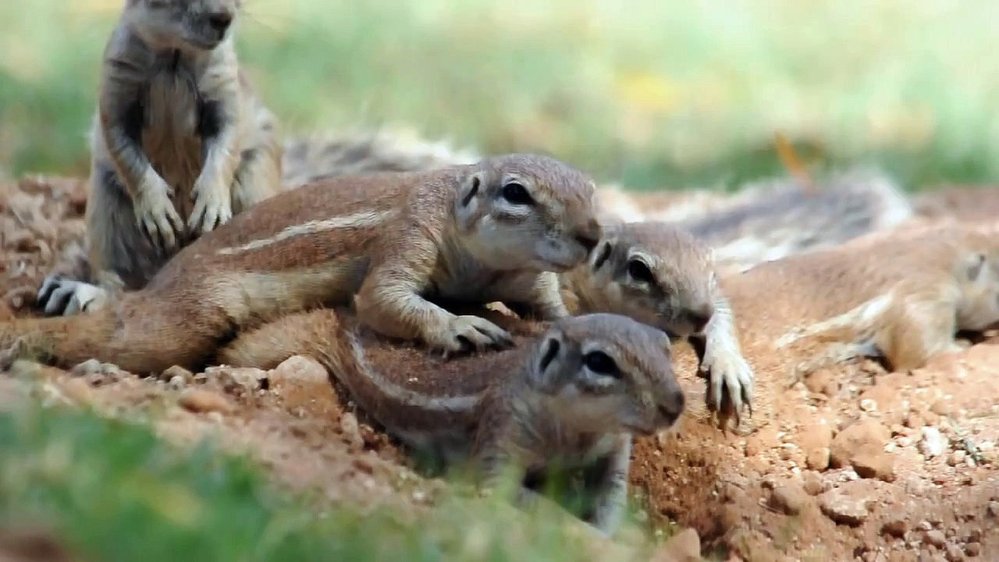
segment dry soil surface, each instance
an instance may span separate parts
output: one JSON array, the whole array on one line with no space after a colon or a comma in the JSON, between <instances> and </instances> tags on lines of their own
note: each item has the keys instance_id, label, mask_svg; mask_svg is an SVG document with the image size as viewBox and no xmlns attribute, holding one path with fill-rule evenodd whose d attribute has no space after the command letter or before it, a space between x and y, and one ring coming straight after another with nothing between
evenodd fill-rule
<instances>
[{"instance_id":1,"label":"dry soil surface","mask_svg":"<svg viewBox=\"0 0 999 562\"><path fill-rule=\"evenodd\" d=\"M745 351L757 372L757 410L737 432L719 430L703 407L704 382L694 374L692 354L680 348L676 366L692 405L675 432L638 441L630 481L655 524L676 524L686 529L656 555L657 561L683 559L684 550L699 549L706 557L736 560L999 560L999 342L987 336L960 353L939 358L926 367L910 372L887 373L874 362L857 362L821 372L789 387L785 365L748 347ZM446 484L414 473L402 451L335 392L318 362L295 356L271 371L217 367L196 374L177 368L146 379L91 361L69 372L18 362L11 370L32 374L28 384L23 377L0 377L4 397L18 390L37 393L55 403L88 404L104 414L149 420L160 434L176 443L191 443L213 434L234 451L246 452L263 463L277 482L296 490L321 490L321 500L363 507L390 506L416 515ZM69 267L82 242L85 190L82 180L67 178L29 178L4 186L0 201L1 317L33 315L34 293L41 279L56 266ZM999 208L999 191L987 190L923 198L924 215L968 213L978 218L983 207Z\"/></svg>"}]
</instances>

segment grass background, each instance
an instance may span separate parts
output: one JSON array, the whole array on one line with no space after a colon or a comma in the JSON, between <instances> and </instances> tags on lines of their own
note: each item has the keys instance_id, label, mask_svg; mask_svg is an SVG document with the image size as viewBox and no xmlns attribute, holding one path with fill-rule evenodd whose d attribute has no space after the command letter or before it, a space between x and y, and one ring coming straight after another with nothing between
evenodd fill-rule
<instances>
[{"instance_id":1,"label":"grass background","mask_svg":"<svg viewBox=\"0 0 999 562\"><path fill-rule=\"evenodd\" d=\"M560 0L514 3L485 0L247 0L238 42L242 60L289 133L358 126L407 125L424 134L487 151L538 150L566 159L605 179L634 187L731 186L742 180L782 172L774 153L773 136L780 131L816 169L859 163L881 164L911 189L942 182L990 182L999 178L999 62L992 56L998 46L999 3L989 0L845 0L832 1L754 0L663 2L656 0ZM84 134L93 108L100 52L124 0L35 0L0 3L0 164L11 176L31 171L85 173L87 163Z\"/></svg>"}]
</instances>

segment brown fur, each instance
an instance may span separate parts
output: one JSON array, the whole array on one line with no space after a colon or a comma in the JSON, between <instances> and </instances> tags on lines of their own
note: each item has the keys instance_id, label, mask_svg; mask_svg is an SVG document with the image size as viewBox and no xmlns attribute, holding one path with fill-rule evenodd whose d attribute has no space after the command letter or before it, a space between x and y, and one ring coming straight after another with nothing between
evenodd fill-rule
<instances>
[{"instance_id":1,"label":"brown fur","mask_svg":"<svg viewBox=\"0 0 999 562\"><path fill-rule=\"evenodd\" d=\"M284 192L263 202L183 249L140 291L128 293L98 312L61 319L21 320L0 325L0 345L8 346L21 337L29 349L43 350L55 363L71 364L94 357L134 372L160 371L174 364L197 368L238 331L275 317L321 305L350 304L353 298L362 322L384 334L427 342L431 347L454 352L469 346L507 345L509 336L497 326L477 316L455 316L426 299L441 298L473 302L499 301L524 304L546 319L565 316L554 272L580 264L601 233L592 213L592 179L555 159L531 155L509 155L488 159L476 164L423 173L374 175L330 180ZM512 205L504 194L516 183L530 201Z\"/></svg>"},{"instance_id":2,"label":"brown fur","mask_svg":"<svg viewBox=\"0 0 999 562\"><path fill-rule=\"evenodd\" d=\"M211 28L213 20L238 17L239 0L173 0L165 7L155 7L147 0L128 2L104 52L99 102L91 137L92 159L89 196L86 209L87 242L92 279L99 287L55 275L45 281L38 300L49 314L91 310L105 304L109 291L139 289L183 246L281 189L281 147L275 118L255 95L245 76L240 72L231 28Z\"/></svg>"},{"instance_id":3,"label":"brown fur","mask_svg":"<svg viewBox=\"0 0 999 562\"><path fill-rule=\"evenodd\" d=\"M375 339L357 340L341 314L326 309L288 316L240 337L219 355L224 363L243 366L271 367L292 354L305 353L319 359L365 413L412 447L440 454L452 462L470 455L472 463L492 485L505 469L514 468L522 479L526 474L543 475L553 466L596 469L595 506L588 517L599 529L609 532L616 526L625 500L631 433L648 434L671 427L685 407L683 394L672 374L669 339L661 332L618 315L598 314L561 319L542 331L536 324L519 323L518 348L446 361L413 349L387 345ZM614 377L602 376L588 369L587 353L605 353L616 364Z\"/></svg>"},{"instance_id":4,"label":"brown fur","mask_svg":"<svg viewBox=\"0 0 999 562\"><path fill-rule=\"evenodd\" d=\"M840 360L877 350L895 370L921 367L933 354L957 348L953 337L958 330L981 330L999 320L999 245L991 228L949 224L912 226L895 232L871 234L834 248L811 252L756 266L745 273L725 277L721 282L736 312L744 346L784 353L789 349L808 349L805 362L798 367L804 373L829 361Z\"/></svg>"}]
</instances>

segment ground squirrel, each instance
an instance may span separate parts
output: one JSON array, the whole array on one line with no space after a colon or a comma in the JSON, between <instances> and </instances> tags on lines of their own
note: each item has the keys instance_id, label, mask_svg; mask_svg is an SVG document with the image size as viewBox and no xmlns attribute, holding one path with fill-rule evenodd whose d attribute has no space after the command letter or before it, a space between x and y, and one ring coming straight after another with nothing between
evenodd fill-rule
<instances>
[{"instance_id":1,"label":"ground squirrel","mask_svg":"<svg viewBox=\"0 0 999 562\"><path fill-rule=\"evenodd\" d=\"M37 299L48 314L71 313L103 305L111 289L140 289L179 248L281 189L281 147L275 118L256 97L238 65L232 30L242 0L128 0L104 52L99 102L90 138L92 157L86 217L89 264L96 286L56 274L44 280Z\"/></svg>"},{"instance_id":2,"label":"ground squirrel","mask_svg":"<svg viewBox=\"0 0 999 562\"><path fill-rule=\"evenodd\" d=\"M604 236L586 264L560 275L563 298L570 312L608 312L625 315L665 331L674 338L692 338L700 363L700 371L708 376L709 390L706 395L709 408L725 415L734 414L737 422L744 407L750 409L754 372L742 355L729 302L719 287L710 249L690 234L666 223L646 222L611 225L604 225Z\"/></svg>"},{"instance_id":3,"label":"ground squirrel","mask_svg":"<svg viewBox=\"0 0 999 562\"><path fill-rule=\"evenodd\" d=\"M837 361L870 354L883 357L893 371L920 367L936 353L958 349L954 336L957 331L980 331L999 321L999 244L994 226L945 224L941 225L914 225L891 232L870 234L837 247L815 251L759 265L744 273L723 277L721 283L738 316L740 330L745 344L780 351L796 348L808 351L804 361L795 367L796 379L815 369Z\"/></svg>"},{"instance_id":4,"label":"ground squirrel","mask_svg":"<svg viewBox=\"0 0 999 562\"><path fill-rule=\"evenodd\" d=\"M567 315L555 274L582 263L602 235L592 207L593 181L589 176L557 160L525 153L490 158L473 165L421 172L342 177L289 190L265 200L184 248L141 290L128 293L92 313L60 318L24 319L0 325L0 346L9 346L20 338L24 353L39 353L60 364L71 364L94 357L134 372L159 371L176 364L194 368L209 358L220 343L256 323L313 306L353 303L362 321L384 335L425 341L430 347L451 352L469 347L506 346L510 335L479 316L457 316L427 299L522 304L547 320Z\"/></svg>"},{"instance_id":5,"label":"ground squirrel","mask_svg":"<svg viewBox=\"0 0 999 562\"><path fill-rule=\"evenodd\" d=\"M684 395L672 372L669 338L661 331L616 314L594 314L563 318L543 329L535 322L533 337L518 336L517 348L445 361L414 349L374 343L363 345L345 318L329 308L287 316L241 336L219 355L221 363L270 368L291 355L305 353L321 361L362 411L412 448L454 463L469 457L487 489L506 470L513 469L521 482L540 484L554 467L586 470L594 507L582 516L599 529L610 533L618 524L626 498L632 434L649 435L670 428L684 411Z\"/></svg>"},{"instance_id":6,"label":"ground squirrel","mask_svg":"<svg viewBox=\"0 0 999 562\"><path fill-rule=\"evenodd\" d=\"M411 131L402 129L384 129L371 131L348 131L332 134L306 136L287 140L284 144L282 171L285 186L292 187L324 179L345 175L356 175L378 172L396 172L423 171L450 166L472 164L481 158L472 150L456 150L443 142L433 142L422 138Z\"/></svg>"}]
</instances>

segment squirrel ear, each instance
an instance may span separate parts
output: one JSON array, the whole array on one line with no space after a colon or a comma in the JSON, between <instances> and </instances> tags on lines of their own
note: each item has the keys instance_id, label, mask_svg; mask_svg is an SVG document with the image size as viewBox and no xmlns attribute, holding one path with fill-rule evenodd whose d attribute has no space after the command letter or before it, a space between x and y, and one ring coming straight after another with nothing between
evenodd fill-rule
<instances>
[{"instance_id":1,"label":"squirrel ear","mask_svg":"<svg viewBox=\"0 0 999 562\"><path fill-rule=\"evenodd\" d=\"M464 179L458 190L458 195L455 204L455 214L458 221L459 228L464 231L469 229L476 219L480 206L481 197L480 196L483 191L483 184L485 180L485 175L483 171L477 171Z\"/></svg>"},{"instance_id":2,"label":"squirrel ear","mask_svg":"<svg viewBox=\"0 0 999 562\"><path fill-rule=\"evenodd\" d=\"M543 391L548 390L552 388L558 376L558 369L553 365L562 351L562 345L560 336L556 331L546 335L541 343L536 348L532 356L532 381L535 387Z\"/></svg>"},{"instance_id":3,"label":"squirrel ear","mask_svg":"<svg viewBox=\"0 0 999 562\"><path fill-rule=\"evenodd\" d=\"M614 244L614 241L610 239L603 239L599 244L595 251L591 253L591 267L593 271L599 270L608 260L612 252Z\"/></svg>"},{"instance_id":4,"label":"squirrel ear","mask_svg":"<svg viewBox=\"0 0 999 562\"><path fill-rule=\"evenodd\" d=\"M475 172L464 181L459 194L459 203L461 207L467 207L472 204L472 201L479 192L482 182L483 172Z\"/></svg>"},{"instance_id":5,"label":"squirrel ear","mask_svg":"<svg viewBox=\"0 0 999 562\"><path fill-rule=\"evenodd\" d=\"M986 256L980 252L971 256L968 261L967 274L969 280L974 281L978 279L984 269L984 267L986 260Z\"/></svg>"}]
</instances>

